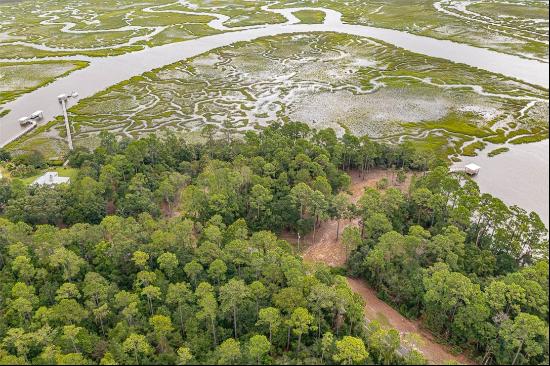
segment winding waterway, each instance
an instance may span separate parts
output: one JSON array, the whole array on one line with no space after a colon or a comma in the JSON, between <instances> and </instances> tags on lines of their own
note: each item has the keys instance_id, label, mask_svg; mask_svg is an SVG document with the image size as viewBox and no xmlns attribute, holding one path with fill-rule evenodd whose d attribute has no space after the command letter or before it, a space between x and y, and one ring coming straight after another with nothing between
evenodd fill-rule
<instances>
[{"instance_id":1,"label":"winding waterway","mask_svg":"<svg viewBox=\"0 0 550 366\"><path fill-rule=\"evenodd\" d=\"M32 92L23 95L2 107L11 111L0 119L0 146L4 146L26 131L18 123L19 118L41 109L44 113L43 124L62 114L61 108L55 96L77 90L81 98L89 97L109 87L145 72L199 55L217 48L265 37L296 33L333 32L372 38L417 53L432 57L440 58L500 74L547 88L549 84L548 63L532 60L449 41L420 36L401 31L342 23L340 13L329 9L314 8L326 12L324 24L298 24L299 20L293 13L304 8L282 9L266 9L283 15L288 21L284 24L231 28L225 27L226 17L214 14L204 13L216 18L208 24L223 33L186 41L159 46L117 56L99 58L81 57L61 57L55 59L77 59L89 61L89 67L74 72ZM504 200L538 212L548 225L548 179L544 180L537 174L546 170L546 179L548 175L548 141L545 149L535 151L536 159L524 154L522 149L514 146L510 152L494 159L477 159L484 170L478 178L482 190L501 196ZM526 186L530 194L522 195L516 190L505 191L504 187L521 185L520 180L529 179L534 186ZM514 172L521 172L515 180L511 180ZM162 11L153 7L148 11ZM508 168L502 172L502 163ZM537 188L545 184L546 190ZM518 169L524 166L528 171ZM529 176L529 172L536 175Z\"/></svg>"},{"instance_id":2,"label":"winding waterway","mask_svg":"<svg viewBox=\"0 0 550 366\"><path fill-rule=\"evenodd\" d=\"M344 24L341 20L341 14L333 10L314 8L325 12L326 16L323 24L295 24L299 21L292 13L305 8L294 8L290 9L269 9L286 17L288 22L284 24L244 27L231 31L223 23L228 20L224 16L219 16L209 23L210 26L225 33L174 43L116 56L99 58L79 57L90 62L89 67L75 72L48 85L18 98L3 107L12 111L0 119L0 146L4 146L23 131L16 120L39 109L44 111L44 124L62 113L55 97L59 94L77 90L81 97L87 97L118 83L148 71L199 55L217 48L244 41L250 41L263 37L294 33L333 32L373 38L413 52L444 59L501 74L548 88L549 71L545 63L496 52L463 44L416 35L400 31L357 25Z\"/></svg>"}]
</instances>

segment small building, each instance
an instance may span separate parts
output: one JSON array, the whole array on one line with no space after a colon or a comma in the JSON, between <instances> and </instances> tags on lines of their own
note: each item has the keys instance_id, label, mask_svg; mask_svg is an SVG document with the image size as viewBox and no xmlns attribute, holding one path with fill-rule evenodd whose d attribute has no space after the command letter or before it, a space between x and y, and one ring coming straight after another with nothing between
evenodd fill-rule
<instances>
[{"instance_id":1,"label":"small building","mask_svg":"<svg viewBox=\"0 0 550 366\"><path fill-rule=\"evenodd\" d=\"M20 125L21 126L25 126L31 123L32 122L30 117L24 116L26 117L22 117L18 120Z\"/></svg>"},{"instance_id":2,"label":"small building","mask_svg":"<svg viewBox=\"0 0 550 366\"><path fill-rule=\"evenodd\" d=\"M46 185L50 186L53 185L66 184L70 183L70 178L68 177L62 177L56 172L46 172L44 175L36 179L32 184L33 185L37 185L42 186Z\"/></svg>"},{"instance_id":3,"label":"small building","mask_svg":"<svg viewBox=\"0 0 550 366\"><path fill-rule=\"evenodd\" d=\"M470 163L464 167L464 171L468 174L472 176L474 176L478 174L481 168L481 167L473 163Z\"/></svg>"},{"instance_id":4,"label":"small building","mask_svg":"<svg viewBox=\"0 0 550 366\"><path fill-rule=\"evenodd\" d=\"M29 118L32 120L35 120L39 121L43 119L43 111L39 110L38 110L31 114Z\"/></svg>"}]
</instances>

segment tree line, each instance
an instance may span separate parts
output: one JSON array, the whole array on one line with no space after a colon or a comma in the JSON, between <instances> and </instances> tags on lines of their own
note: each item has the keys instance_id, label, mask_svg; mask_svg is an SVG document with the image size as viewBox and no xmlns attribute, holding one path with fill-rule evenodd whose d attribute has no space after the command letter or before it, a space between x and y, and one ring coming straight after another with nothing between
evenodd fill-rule
<instances>
[{"instance_id":1,"label":"tree line","mask_svg":"<svg viewBox=\"0 0 550 366\"><path fill-rule=\"evenodd\" d=\"M313 229L312 220L295 210L295 203L305 194L321 208L324 216L330 214L332 195L348 188L351 180L344 170L358 169L365 173L374 166L402 169L421 169L433 159L429 154L416 152L410 144L390 146L348 135L338 138L332 129L316 131L301 123L289 123L284 125L273 125L260 133L248 132L242 140L228 141L211 140L203 144L188 144L183 139L170 135L161 139L152 136L138 140L124 139L119 141L112 135L102 131L100 146L92 152L79 148L69 156L70 165L79 169L79 177L68 186L50 188L27 186L19 179L0 181L0 210L13 221L22 221L33 224L71 225L77 223L98 223L108 215L135 216L146 212L157 218L176 207L199 222L218 213L228 223L243 217L252 229L309 231ZM291 194L291 189L300 183L304 183ZM13 161L28 161L18 156ZM303 192L308 187L312 192Z\"/></svg>"}]
</instances>

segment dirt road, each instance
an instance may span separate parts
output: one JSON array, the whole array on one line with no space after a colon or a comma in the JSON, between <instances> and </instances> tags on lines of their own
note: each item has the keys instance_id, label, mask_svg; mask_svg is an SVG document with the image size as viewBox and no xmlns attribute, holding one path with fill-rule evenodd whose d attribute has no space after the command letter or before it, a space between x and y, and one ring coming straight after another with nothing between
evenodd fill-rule
<instances>
[{"instance_id":1,"label":"dirt road","mask_svg":"<svg viewBox=\"0 0 550 366\"><path fill-rule=\"evenodd\" d=\"M353 291L361 295L365 302L365 315L368 320L377 320L381 325L397 329L401 334L402 340L422 352L430 364L440 365L453 361L463 364L475 364L464 355L453 355L446 346L439 344L431 333L421 328L420 323L406 318L390 306L378 298L375 291L363 280L359 279L348 278L348 282Z\"/></svg>"},{"instance_id":2,"label":"dirt road","mask_svg":"<svg viewBox=\"0 0 550 366\"><path fill-rule=\"evenodd\" d=\"M365 301L365 315L368 320L377 320L384 326L390 327L398 330L404 343L408 343L420 350L431 364L441 364L453 361L462 364L475 364L466 357L461 355L455 356L450 353L448 348L436 342L433 335L421 328L419 322L412 321L406 318L390 306L378 298L375 291L364 281L359 279L348 278L349 285L356 293L360 294ZM335 267L343 267L346 262L346 252L340 240L336 240L337 221L329 221L322 224L317 231L315 244L308 246L303 253L304 260L310 262L320 262ZM385 177L389 177L389 172L384 170L373 170L363 179L356 173L351 174L352 180L351 193L353 202L357 202L366 187L375 187L377 181ZM358 225L357 221L348 222L343 220L340 224L340 234L347 225ZM403 185L397 187L404 191L408 189L411 178L410 175L408 179ZM312 243L312 233L303 239L303 243ZM295 242L295 238L284 238L289 239Z\"/></svg>"}]
</instances>

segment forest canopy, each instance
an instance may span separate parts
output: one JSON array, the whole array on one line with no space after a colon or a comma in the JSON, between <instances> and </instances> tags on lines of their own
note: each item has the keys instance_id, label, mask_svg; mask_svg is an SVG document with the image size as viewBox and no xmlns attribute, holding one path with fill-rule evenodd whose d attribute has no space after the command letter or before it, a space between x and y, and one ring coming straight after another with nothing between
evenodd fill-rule
<instances>
[{"instance_id":1,"label":"forest canopy","mask_svg":"<svg viewBox=\"0 0 550 366\"><path fill-rule=\"evenodd\" d=\"M548 363L548 232L536 214L503 204L499 199L480 192L475 182L458 174L450 174L443 162L409 144L390 146L345 134L341 139L330 129L315 131L296 122L247 133L242 140L214 140L192 145L174 136L119 140L103 132L100 146L93 151L77 149L68 161L79 172L71 184L52 187L26 186L20 179L0 180L0 364L266 364L270 363L341 364L421 364L427 362L417 350L403 348L398 332L365 318L363 300L348 287L344 274L365 278L378 292L379 296L408 316L417 319L446 342L463 348L480 362L524 364ZM357 217L359 225L348 225L341 234L349 256L347 271L302 262L297 247L279 238L282 231L304 236L327 220L346 220ZM356 204L349 202L350 169L366 175L374 166L392 170L397 180L407 171L419 172L406 193L383 184L366 190ZM40 159L3 157L12 164L29 167Z\"/></svg>"}]
</instances>

